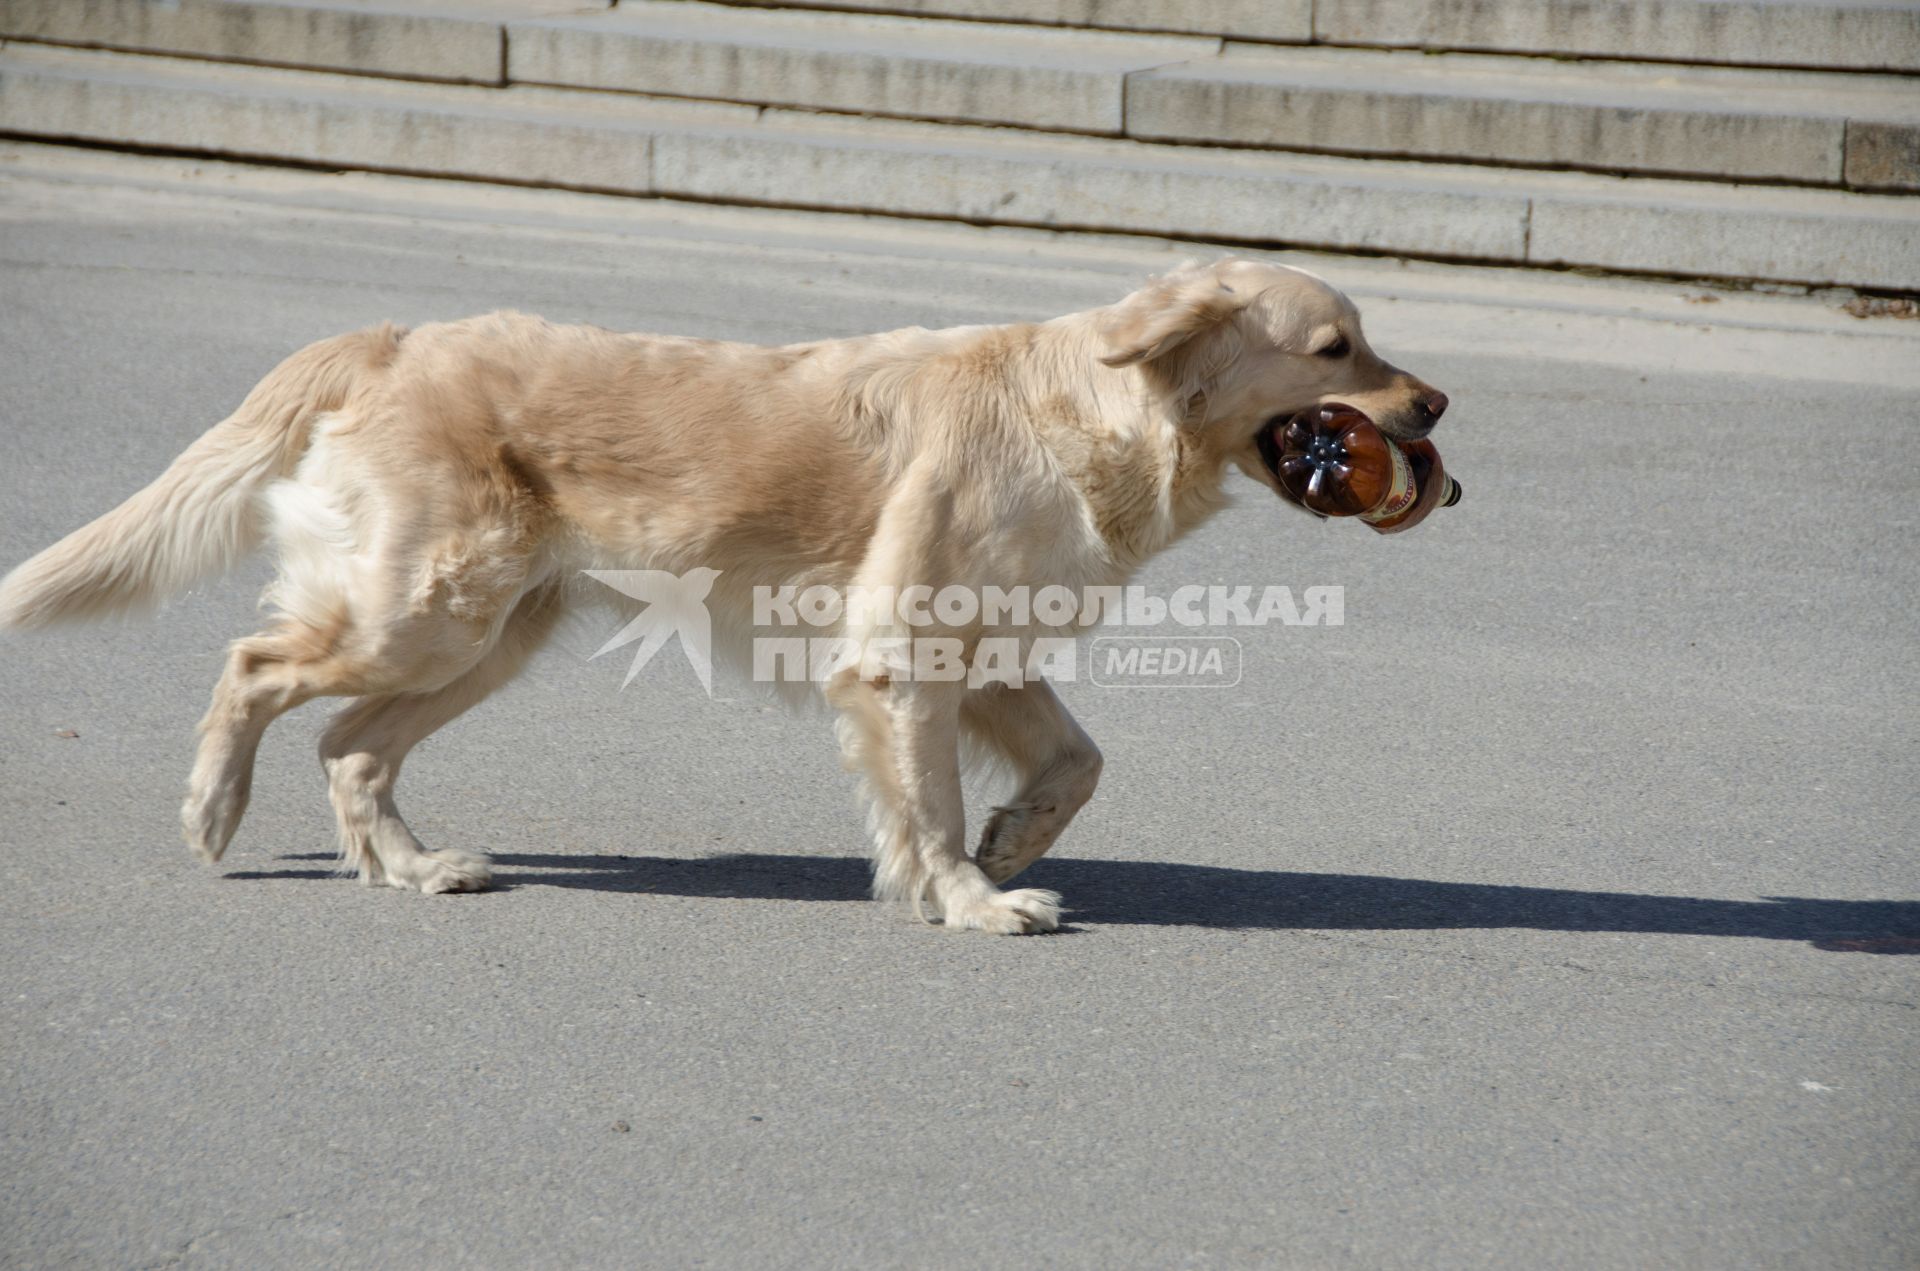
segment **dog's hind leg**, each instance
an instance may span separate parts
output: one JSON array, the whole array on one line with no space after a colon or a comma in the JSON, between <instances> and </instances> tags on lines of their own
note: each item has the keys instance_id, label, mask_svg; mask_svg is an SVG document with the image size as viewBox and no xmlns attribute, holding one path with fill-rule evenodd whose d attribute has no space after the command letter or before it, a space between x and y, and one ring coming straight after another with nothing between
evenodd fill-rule
<instances>
[{"instance_id":1,"label":"dog's hind leg","mask_svg":"<svg viewBox=\"0 0 1920 1271\"><path fill-rule=\"evenodd\" d=\"M208 862L219 861L238 827L248 804L257 748L266 729L280 714L314 697L358 691L357 667L336 654L337 635L288 618L272 629L235 641L200 728L201 740L181 814L184 836L195 853Z\"/></svg>"},{"instance_id":2,"label":"dog's hind leg","mask_svg":"<svg viewBox=\"0 0 1920 1271\"><path fill-rule=\"evenodd\" d=\"M1044 681L1035 680L1016 687L995 682L967 693L963 703L962 721L972 738L1012 767L1020 784L1010 799L995 809L982 834L975 855L976 863L993 883L1004 883L1042 857L1095 791L1102 765L1101 753Z\"/></svg>"},{"instance_id":3,"label":"dog's hind leg","mask_svg":"<svg viewBox=\"0 0 1920 1271\"><path fill-rule=\"evenodd\" d=\"M397 809L393 790L405 757L421 740L474 706L511 678L551 633L561 608L557 586L549 585L524 596L503 625L497 640L465 673L431 691L370 696L350 704L329 723L319 749L338 823L344 867L356 871L362 881L431 893L478 890L490 881L491 865L485 853L455 848L426 851L414 836Z\"/></svg>"},{"instance_id":4,"label":"dog's hind leg","mask_svg":"<svg viewBox=\"0 0 1920 1271\"><path fill-rule=\"evenodd\" d=\"M971 929L1003 934L1024 934L1057 929L1060 896L1038 889L1001 892L966 853L964 815L959 763L960 700L967 690L963 683L895 680L888 682L861 681L849 675L830 690L830 698L842 712L842 728L849 761L865 775L872 802L876 852L875 892L883 899L931 900L943 923L952 929Z\"/></svg>"}]
</instances>

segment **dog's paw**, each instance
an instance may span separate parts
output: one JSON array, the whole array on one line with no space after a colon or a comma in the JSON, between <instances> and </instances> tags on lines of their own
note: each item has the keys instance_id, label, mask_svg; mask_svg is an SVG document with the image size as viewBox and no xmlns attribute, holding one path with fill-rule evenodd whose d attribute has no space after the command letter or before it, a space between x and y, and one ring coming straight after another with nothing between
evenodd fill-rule
<instances>
[{"instance_id":1,"label":"dog's paw","mask_svg":"<svg viewBox=\"0 0 1920 1271\"><path fill-rule=\"evenodd\" d=\"M996 807L983 832L975 858L976 863L990 881L997 885L1003 884L1026 869L1045 853L1059 833L1060 823L1055 817L1056 807L1050 804L1016 803Z\"/></svg>"},{"instance_id":2,"label":"dog's paw","mask_svg":"<svg viewBox=\"0 0 1920 1271\"><path fill-rule=\"evenodd\" d=\"M390 886L418 891L424 894L477 891L485 889L491 881L491 860L486 854L454 848L419 852L396 867L389 863L384 871L384 881Z\"/></svg>"},{"instance_id":3,"label":"dog's paw","mask_svg":"<svg viewBox=\"0 0 1920 1271\"><path fill-rule=\"evenodd\" d=\"M993 934L1022 935L1055 931L1059 927L1061 897L1055 892L1038 889L1022 889L1008 892L995 892L967 897L949 904L941 919L950 930L977 930Z\"/></svg>"},{"instance_id":4,"label":"dog's paw","mask_svg":"<svg viewBox=\"0 0 1920 1271\"><path fill-rule=\"evenodd\" d=\"M1026 864L1022 847L1035 810L1031 804L1011 804L995 808L983 831L975 856L976 864L994 884L1002 884Z\"/></svg>"},{"instance_id":5,"label":"dog's paw","mask_svg":"<svg viewBox=\"0 0 1920 1271\"><path fill-rule=\"evenodd\" d=\"M195 856L203 862L210 864L219 862L229 844L244 808L244 801L236 798L230 793L218 791L202 792L194 791L183 802L180 815L183 837Z\"/></svg>"}]
</instances>

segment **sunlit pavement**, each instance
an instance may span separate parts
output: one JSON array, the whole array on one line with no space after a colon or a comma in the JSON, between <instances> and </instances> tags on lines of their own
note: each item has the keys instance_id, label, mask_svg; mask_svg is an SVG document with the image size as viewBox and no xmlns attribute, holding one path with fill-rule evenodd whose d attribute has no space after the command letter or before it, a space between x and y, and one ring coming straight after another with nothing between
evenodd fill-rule
<instances>
[{"instance_id":1,"label":"sunlit pavement","mask_svg":"<svg viewBox=\"0 0 1920 1271\"><path fill-rule=\"evenodd\" d=\"M179 844L174 812L224 640L253 629L260 563L143 621L0 642L0 1052L0 1261L101 1266L667 1266L1910 1267L1920 1253L1914 1214L1920 866L1915 861L1917 323L1848 318L1833 297L1754 296L1675 285L1300 258L1358 296L1375 343L1453 398L1437 440L1468 497L1406 536L1306 521L1239 478L1236 505L1147 569L1143 585L1343 586L1345 625L1246 629L1237 687L1180 691L1061 686L1108 761L1097 798L1029 880L1066 894L1071 929L1039 940L952 935L866 899L861 822L827 724L722 673L709 700L685 661L662 655L627 689L596 618L567 634L520 681L415 753L399 796L422 840L496 852L497 890L442 898L366 889L331 875L331 818L313 751L324 707L304 707L268 734L248 822L222 865L203 867ZM565 320L758 341L1045 316L1107 301L1183 254L1171 245L694 207L15 147L0 148L0 562L10 565L134 491L302 342L386 318L412 323L510 306Z\"/></svg>"}]
</instances>

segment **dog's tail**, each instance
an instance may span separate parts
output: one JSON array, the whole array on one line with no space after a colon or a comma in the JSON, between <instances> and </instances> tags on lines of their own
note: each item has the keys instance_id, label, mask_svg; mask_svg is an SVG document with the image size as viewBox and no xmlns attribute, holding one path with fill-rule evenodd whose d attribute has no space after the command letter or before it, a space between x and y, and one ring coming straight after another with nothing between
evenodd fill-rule
<instances>
[{"instance_id":1,"label":"dog's tail","mask_svg":"<svg viewBox=\"0 0 1920 1271\"><path fill-rule=\"evenodd\" d=\"M0 582L0 628L29 628L108 615L155 603L231 566L260 543L263 525L260 494L271 481L289 474L306 449L315 417L340 407L363 375L387 364L406 331L388 324L314 343L284 361L260 382L232 415L201 436L152 483L119 506L18 566Z\"/></svg>"}]
</instances>

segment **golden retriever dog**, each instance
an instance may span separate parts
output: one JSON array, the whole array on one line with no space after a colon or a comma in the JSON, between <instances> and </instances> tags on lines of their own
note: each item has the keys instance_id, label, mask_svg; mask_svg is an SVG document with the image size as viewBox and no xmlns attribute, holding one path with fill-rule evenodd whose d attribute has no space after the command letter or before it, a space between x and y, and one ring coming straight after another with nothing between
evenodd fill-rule
<instances>
[{"instance_id":1,"label":"golden retriever dog","mask_svg":"<svg viewBox=\"0 0 1920 1271\"><path fill-rule=\"evenodd\" d=\"M756 586L1110 588L1218 509L1229 466L1280 492L1258 441L1275 420L1335 399L1358 407L1393 438L1425 437L1447 406L1446 396L1372 352L1353 303L1323 280L1297 269L1233 259L1179 268L1110 305L1042 322L891 333L772 347L564 326L510 312L407 330L387 325L321 341L291 356L142 492L15 569L0 585L0 626L27 628L106 614L172 595L269 540L280 561L270 624L233 644L203 723L182 817L186 841L207 862L221 858L246 810L257 745L276 716L316 696L354 698L327 726L319 748L337 821L344 868L364 880L431 893L484 887L489 858L461 847L422 848L395 807L395 781L408 750L511 678L548 636L590 568L705 572L716 629L748 630ZM1056 929L1061 899L1050 891L999 887L1045 852L1094 792L1102 756L1042 678L1018 687L841 671L820 684L872 811L876 895L927 904L947 927L1013 934ZM968 855L960 782L962 740L1009 768L1018 784ZM1036 639L1036 626L996 633L980 620L937 631L971 646L988 635Z\"/></svg>"}]
</instances>

